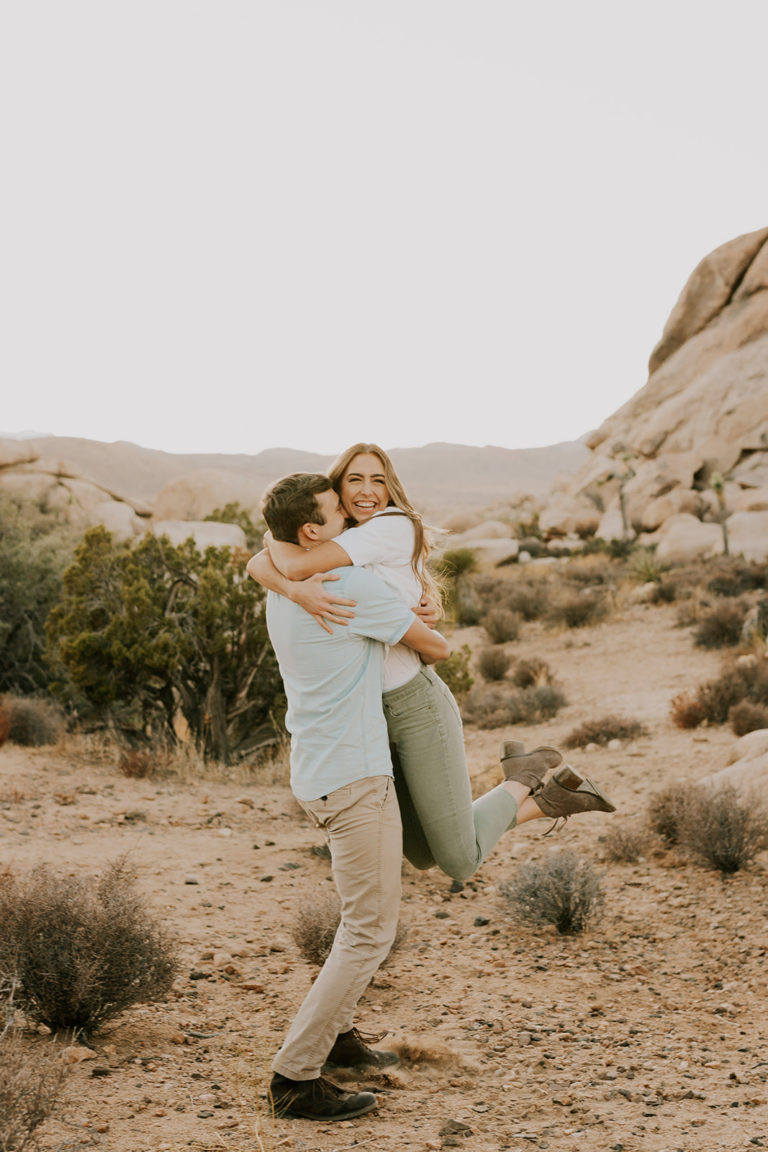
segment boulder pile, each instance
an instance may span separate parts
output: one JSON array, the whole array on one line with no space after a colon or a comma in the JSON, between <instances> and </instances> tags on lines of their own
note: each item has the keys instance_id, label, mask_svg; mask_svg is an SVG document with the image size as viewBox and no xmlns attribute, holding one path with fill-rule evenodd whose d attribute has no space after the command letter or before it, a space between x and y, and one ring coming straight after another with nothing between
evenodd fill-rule
<instances>
[{"instance_id":1,"label":"boulder pile","mask_svg":"<svg viewBox=\"0 0 768 1152\"><path fill-rule=\"evenodd\" d=\"M630 537L655 546L660 560L683 561L723 552L726 536L730 552L750 558L768 557L768 231L767 227L728 242L705 257L690 276L650 357L648 383L587 439L590 457L583 467L553 492L540 513L540 528L552 540L593 533L606 540Z\"/></svg>"}]
</instances>

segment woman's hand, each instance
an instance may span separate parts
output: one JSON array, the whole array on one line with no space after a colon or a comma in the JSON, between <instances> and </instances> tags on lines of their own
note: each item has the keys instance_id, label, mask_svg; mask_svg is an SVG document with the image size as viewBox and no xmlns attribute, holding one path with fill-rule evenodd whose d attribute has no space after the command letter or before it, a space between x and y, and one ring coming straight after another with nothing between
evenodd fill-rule
<instances>
[{"instance_id":1,"label":"woman's hand","mask_svg":"<svg viewBox=\"0 0 768 1152\"><path fill-rule=\"evenodd\" d=\"M442 608L430 599L423 596L418 605L412 609L422 622L432 629L436 628L442 616Z\"/></svg>"},{"instance_id":2,"label":"woman's hand","mask_svg":"<svg viewBox=\"0 0 768 1152\"><path fill-rule=\"evenodd\" d=\"M349 620L354 618L354 612L346 610L356 606L356 600L335 596L324 587L325 581L335 581L340 578L337 574L327 573L318 573L304 580L291 582L291 599L311 615L325 631L332 634L333 630L330 624L338 624L346 626Z\"/></svg>"}]
</instances>

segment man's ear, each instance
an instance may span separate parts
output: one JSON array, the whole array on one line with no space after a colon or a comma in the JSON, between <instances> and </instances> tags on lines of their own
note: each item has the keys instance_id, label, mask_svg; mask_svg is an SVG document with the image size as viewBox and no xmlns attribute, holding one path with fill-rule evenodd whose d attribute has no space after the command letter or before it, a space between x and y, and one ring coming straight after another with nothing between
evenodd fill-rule
<instances>
[{"instance_id":1,"label":"man's ear","mask_svg":"<svg viewBox=\"0 0 768 1152\"><path fill-rule=\"evenodd\" d=\"M318 534L319 532L320 526L315 523L309 522L303 525L302 524L301 532L309 541L317 541L319 538Z\"/></svg>"}]
</instances>

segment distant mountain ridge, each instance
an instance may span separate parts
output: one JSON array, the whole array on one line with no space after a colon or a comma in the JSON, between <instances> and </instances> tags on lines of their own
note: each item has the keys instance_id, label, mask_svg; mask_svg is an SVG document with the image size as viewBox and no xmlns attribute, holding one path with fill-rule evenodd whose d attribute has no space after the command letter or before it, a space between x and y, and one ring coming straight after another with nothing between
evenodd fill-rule
<instances>
[{"instance_id":1,"label":"distant mountain ridge","mask_svg":"<svg viewBox=\"0 0 768 1152\"><path fill-rule=\"evenodd\" d=\"M296 471L326 471L335 457L276 446L256 454L174 454L121 441L110 443L76 438L48 436L0 440L0 476L12 467L17 474L33 473L68 477L95 485L108 494L162 518L194 519L235 498L245 507L257 508L263 490L277 477ZM539 448L513 449L435 443L419 448L392 449L390 454L412 501L428 516L439 520L458 510L479 510L524 492L541 498L559 475L571 475L589 458L584 439Z\"/></svg>"}]
</instances>

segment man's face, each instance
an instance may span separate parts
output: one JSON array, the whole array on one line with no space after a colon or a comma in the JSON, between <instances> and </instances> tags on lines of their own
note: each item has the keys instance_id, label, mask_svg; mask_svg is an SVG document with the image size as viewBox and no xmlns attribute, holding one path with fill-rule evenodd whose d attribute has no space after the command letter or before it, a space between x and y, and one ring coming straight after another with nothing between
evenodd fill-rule
<instances>
[{"instance_id":1,"label":"man's face","mask_svg":"<svg viewBox=\"0 0 768 1152\"><path fill-rule=\"evenodd\" d=\"M332 539L344 530L346 522L346 518L338 496L332 488L321 493L315 495L315 500L319 510L324 519L324 524L315 526L319 538L318 542L323 542Z\"/></svg>"}]
</instances>

